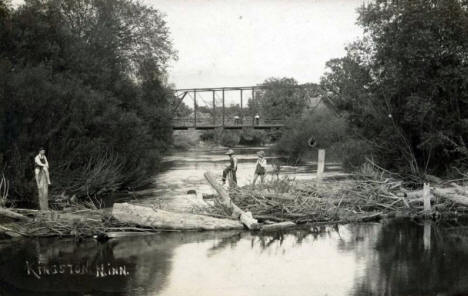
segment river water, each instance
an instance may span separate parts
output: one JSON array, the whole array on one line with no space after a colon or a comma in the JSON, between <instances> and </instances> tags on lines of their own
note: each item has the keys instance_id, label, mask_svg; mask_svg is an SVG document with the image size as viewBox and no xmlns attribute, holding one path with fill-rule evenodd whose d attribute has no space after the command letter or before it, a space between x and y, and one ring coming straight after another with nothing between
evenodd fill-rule
<instances>
[{"instance_id":1,"label":"river water","mask_svg":"<svg viewBox=\"0 0 468 296\"><path fill-rule=\"evenodd\" d=\"M227 150L224 148L210 148L205 150L199 149L193 151L181 152L176 152L164 159L161 173L156 176L154 180L155 188L149 190L151 197L138 202L143 203L151 203L162 198L171 198L181 196L185 196L189 190L196 190L202 193L212 193L214 192L204 178L203 173L208 171L215 175L221 183L222 170L228 165L228 156L224 154ZM234 149L238 164L237 179L240 186L251 184L257 158L256 153L262 150L266 152L267 166L268 166L266 180L276 177L273 172L273 163L281 163L279 174L280 177L286 177L297 180L311 180L315 178L315 174L317 167L316 161L309 161L299 165L288 165L278 157L272 156L267 147L246 147ZM331 161L326 162L325 176L335 176L344 175L341 170L339 163Z\"/></svg>"},{"instance_id":2,"label":"river water","mask_svg":"<svg viewBox=\"0 0 468 296\"><path fill-rule=\"evenodd\" d=\"M307 227L286 232L252 233L239 231L219 232L174 232L112 239L105 243L90 239L78 243L70 239L52 239L0 241L0 295L150 295L154 296L283 295L468 295L468 230L458 222L442 224L420 224L404 220L393 220L380 223ZM177 153L167 158L166 169L156 178L157 186L148 203L168 194L183 195L187 188L208 191L201 175L206 169L216 173L223 167L225 157L220 150L200 153L192 152ZM239 151L239 172L241 185L249 183L253 167L255 149ZM308 179L315 166L311 163L301 167L283 167L282 172L298 179ZM339 173L339 169L331 162L328 167L330 172Z\"/></svg>"}]
</instances>

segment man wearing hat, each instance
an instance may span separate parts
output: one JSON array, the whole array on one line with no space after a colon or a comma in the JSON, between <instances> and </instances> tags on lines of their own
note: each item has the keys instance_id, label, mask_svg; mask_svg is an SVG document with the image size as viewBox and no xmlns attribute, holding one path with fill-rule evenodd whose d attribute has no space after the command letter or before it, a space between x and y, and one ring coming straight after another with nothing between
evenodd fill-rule
<instances>
[{"instance_id":1,"label":"man wearing hat","mask_svg":"<svg viewBox=\"0 0 468 296\"><path fill-rule=\"evenodd\" d=\"M225 184L226 178L229 173L229 171L232 175L232 179L237 185L237 179L236 175L237 167L237 160L234 156L234 151L231 149L230 149L224 154L229 155L230 164L223 170L223 175L222 180L224 185Z\"/></svg>"}]
</instances>

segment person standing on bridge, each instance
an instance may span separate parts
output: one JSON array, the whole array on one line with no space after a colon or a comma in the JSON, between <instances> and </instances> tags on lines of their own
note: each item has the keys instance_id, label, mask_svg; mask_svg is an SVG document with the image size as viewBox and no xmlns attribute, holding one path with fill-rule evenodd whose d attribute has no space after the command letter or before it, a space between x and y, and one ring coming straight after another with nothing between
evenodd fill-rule
<instances>
[{"instance_id":1,"label":"person standing on bridge","mask_svg":"<svg viewBox=\"0 0 468 296\"><path fill-rule=\"evenodd\" d=\"M240 121L240 117L237 115L235 115L234 118L234 123L236 126L239 125Z\"/></svg>"},{"instance_id":2,"label":"person standing on bridge","mask_svg":"<svg viewBox=\"0 0 468 296\"><path fill-rule=\"evenodd\" d=\"M259 125L260 119L260 117L258 113L256 113L255 118L255 125Z\"/></svg>"},{"instance_id":3,"label":"person standing on bridge","mask_svg":"<svg viewBox=\"0 0 468 296\"><path fill-rule=\"evenodd\" d=\"M252 185L254 188L257 178L260 176L262 186L264 184L264 180L267 166L267 162L264 156L265 156L264 151L260 151L258 152L257 153L257 157L258 156L255 169L253 183Z\"/></svg>"},{"instance_id":4,"label":"person standing on bridge","mask_svg":"<svg viewBox=\"0 0 468 296\"><path fill-rule=\"evenodd\" d=\"M230 163L223 171L222 181L224 185L227 177L229 173L231 173L232 179L235 184L237 184L237 179L236 175L237 167L237 160L234 156L234 151L231 149L229 149L226 153L229 157Z\"/></svg>"}]
</instances>

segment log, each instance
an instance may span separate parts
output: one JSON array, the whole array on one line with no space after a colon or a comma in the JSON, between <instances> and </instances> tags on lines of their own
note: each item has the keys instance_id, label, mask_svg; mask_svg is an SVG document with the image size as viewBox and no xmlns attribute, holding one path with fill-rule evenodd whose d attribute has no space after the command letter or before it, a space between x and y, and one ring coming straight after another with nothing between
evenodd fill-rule
<instances>
[{"instance_id":1,"label":"log","mask_svg":"<svg viewBox=\"0 0 468 296\"><path fill-rule=\"evenodd\" d=\"M456 192L462 195L467 195L468 197L468 188L464 187L452 182L452 183L449 184L454 187Z\"/></svg>"},{"instance_id":2,"label":"log","mask_svg":"<svg viewBox=\"0 0 468 296\"><path fill-rule=\"evenodd\" d=\"M214 218L208 216L185 213L177 213L125 203L115 203L112 210L112 214L114 218L123 223L135 224L140 226L165 229L188 230L220 230L243 229L243 225L238 221L227 219Z\"/></svg>"},{"instance_id":3,"label":"log","mask_svg":"<svg viewBox=\"0 0 468 296\"><path fill-rule=\"evenodd\" d=\"M376 213L360 217L361 218L357 219L363 222L377 221L381 219L382 218L382 214L383 213L379 212L377 213Z\"/></svg>"},{"instance_id":4,"label":"log","mask_svg":"<svg viewBox=\"0 0 468 296\"><path fill-rule=\"evenodd\" d=\"M11 238L15 238L22 237L23 235L15 231L4 226L0 225L0 233L2 233Z\"/></svg>"},{"instance_id":5,"label":"log","mask_svg":"<svg viewBox=\"0 0 468 296\"><path fill-rule=\"evenodd\" d=\"M455 189L453 188L434 188L433 191L434 195L438 196L439 197L447 199L453 202L461 205L468 206L468 197L455 193Z\"/></svg>"},{"instance_id":6,"label":"log","mask_svg":"<svg viewBox=\"0 0 468 296\"><path fill-rule=\"evenodd\" d=\"M225 209L229 215L230 215L234 218L239 219L248 229L253 230L259 229L260 227L257 220L253 218L251 213L242 211L238 206L233 203L229 196L229 194L215 179L213 175L209 172L205 172L204 175L205 178L212 187L216 190L218 194L217 198L220 203Z\"/></svg>"},{"instance_id":7,"label":"log","mask_svg":"<svg viewBox=\"0 0 468 296\"><path fill-rule=\"evenodd\" d=\"M3 216L10 218L19 220L28 221L31 219L23 215L19 214L7 209L3 208L0 207L0 215Z\"/></svg>"},{"instance_id":8,"label":"log","mask_svg":"<svg viewBox=\"0 0 468 296\"><path fill-rule=\"evenodd\" d=\"M289 221L285 222L283 222L266 225L263 225L261 229L263 231L272 231L285 229L297 226L296 223Z\"/></svg>"}]
</instances>

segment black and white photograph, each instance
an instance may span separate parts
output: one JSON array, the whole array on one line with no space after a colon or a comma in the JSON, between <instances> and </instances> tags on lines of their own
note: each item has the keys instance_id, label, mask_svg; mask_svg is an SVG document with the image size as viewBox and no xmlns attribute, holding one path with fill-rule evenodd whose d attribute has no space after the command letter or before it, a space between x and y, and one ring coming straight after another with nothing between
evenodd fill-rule
<instances>
[{"instance_id":1,"label":"black and white photograph","mask_svg":"<svg viewBox=\"0 0 468 296\"><path fill-rule=\"evenodd\" d=\"M468 0L0 0L0 296L459 296L468 295Z\"/></svg>"}]
</instances>

